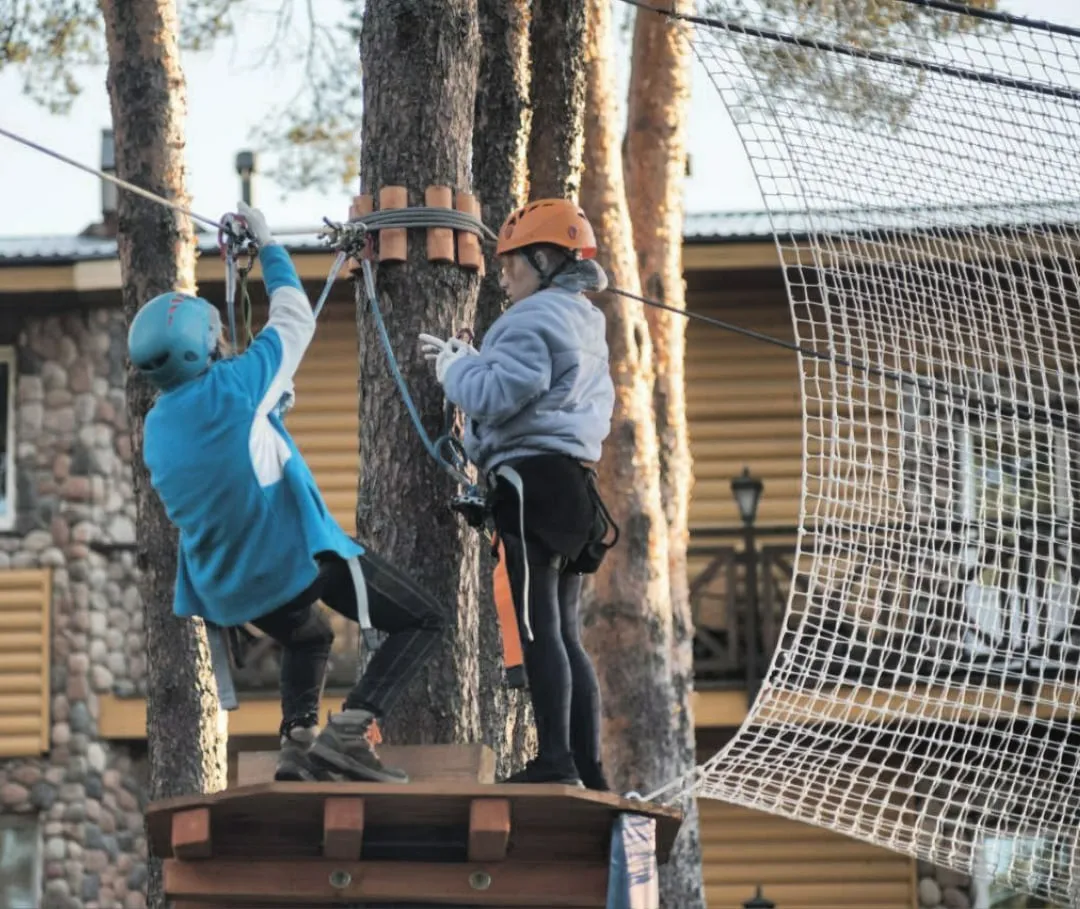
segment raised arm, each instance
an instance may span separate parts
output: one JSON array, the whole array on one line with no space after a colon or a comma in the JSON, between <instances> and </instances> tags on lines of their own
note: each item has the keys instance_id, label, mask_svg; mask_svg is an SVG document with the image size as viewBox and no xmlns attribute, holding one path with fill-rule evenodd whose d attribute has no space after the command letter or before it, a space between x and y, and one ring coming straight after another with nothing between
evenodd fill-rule
<instances>
[{"instance_id":1,"label":"raised arm","mask_svg":"<svg viewBox=\"0 0 1080 909\"><path fill-rule=\"evenodd\" d=\"M495 426L512 418L550 387L552 360L544 337L527 323L519 327L509 327L499 335L495 343L475 356L461 356L448 365L442 379L446 397L471 417Z\"/></svg>"},{"instance_id":2,"label":"raised arm","mask_svg":"<svg viewBox=\"0 0 1080 909\"><path fill-rule=\"evenodd\" d=\"M268 413L278 406L284 395L292 395L293 379L301 361L314 336L315 320L311 304L305 293L290 256L271 234L262 213L240 202L239 209L258 242L260 263L269 299L269 316L266 324L246 351L228 365L260 411Z\"/></svg>"}]
</instances>

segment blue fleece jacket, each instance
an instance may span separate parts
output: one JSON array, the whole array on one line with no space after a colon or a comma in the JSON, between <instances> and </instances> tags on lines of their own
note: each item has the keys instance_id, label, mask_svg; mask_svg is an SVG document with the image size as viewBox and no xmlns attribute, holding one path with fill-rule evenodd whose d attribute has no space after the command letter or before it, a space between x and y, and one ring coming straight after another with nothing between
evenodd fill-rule
<instances>
[{"instance_id":1,"label":"blue fleece jacket","mask_svg":"<svg viewBox=\"0 0 1080 909\"><path fill-rule=\"evenodd\" d=\"M614 400L603 314L579 290L603 287L602 273L590 262L556 280L555 285L517 302L494 322L484 338L477 356L463 356L449 365L442 380L446 397L468 415L464 443L468 457L481 469L488 472L507 460L538 454L560 453L585 461L599 461L602 444L610 431Z\"/></svg>"},{"instance_id":2,"label":"blue fleece jacket","mask_svg":"<svg viewBox=\"0 0 1080 909\"><path fill-rule=\"evenodd\" d=\"M268 322L244 354L215 363L204 375L160 396L145 419L144 456L152 484L180 535L174 609L179 617L197 616L224 626L239 625L265 615L301 593L317 576L316 554L327 550L347 559L364 550L342 530L329 513L309 469L281 420L277 404L292 387L293 377L314 334L316 320L288 253L277 244L260 249L260 261L270 302Z\"/></svg>"}]
</instances>

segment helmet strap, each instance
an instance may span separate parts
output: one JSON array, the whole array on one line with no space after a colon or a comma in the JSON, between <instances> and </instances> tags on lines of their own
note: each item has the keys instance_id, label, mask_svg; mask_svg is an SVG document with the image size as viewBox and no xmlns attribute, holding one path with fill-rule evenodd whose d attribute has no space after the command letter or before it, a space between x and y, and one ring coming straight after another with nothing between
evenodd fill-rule
<instances>
[{"instance_id":1,"label":"helmet strap","mask_svg":"<svg viewBox=\"0 0 1080 909\"><path fill-rule=\"evenodd\" d=\"M538 260L535 247L525 247L521 251L531 266L537 273L540 279L539 290L547 289L553 280L568 267L575 258L571 251L567 250L567 254L559 264L549 272L545 273Z\"/></svg>"}]
</instances>

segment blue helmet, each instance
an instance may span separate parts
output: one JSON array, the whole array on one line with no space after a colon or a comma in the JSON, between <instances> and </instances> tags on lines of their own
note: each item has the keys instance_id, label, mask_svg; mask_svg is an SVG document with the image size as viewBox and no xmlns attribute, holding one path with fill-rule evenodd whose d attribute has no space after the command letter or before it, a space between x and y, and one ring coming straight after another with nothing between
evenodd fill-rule
<instances>
[{"instance_id":1,"label":"blue helmet","mask_svg":"<svg viewBox=\"0 0 1080 909\"><path fill-rule=\"evenodd\" d=\"M136 369L159 389L170 390L201 375L209 366L216 349L222 326L219 312L211 303L199 297L179 292L169 292L154 297L139 310L131 324L128 336L129 356Z\"/></svg>"}]
</instances>

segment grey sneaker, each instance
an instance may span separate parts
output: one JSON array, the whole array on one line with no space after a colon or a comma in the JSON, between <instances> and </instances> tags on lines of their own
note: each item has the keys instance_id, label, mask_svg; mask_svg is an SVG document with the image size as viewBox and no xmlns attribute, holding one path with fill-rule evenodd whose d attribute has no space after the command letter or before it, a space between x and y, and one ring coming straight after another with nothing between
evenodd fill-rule
<instances>
[{"instance_id":1,"label":"grey sneaker","mask_svg":"<svg viewBox=\"0 0 1080 909\"><path fill-rule=\"evenodd\" d=\"M294 726L281 736L281 744L275 776L275 781L315 781L325 778L313 764L309 756L309 749L316 738L317 726Z\"/></svg>"},{"instance_id":2,"label":"grey sneaker","mask_svg":"<svg viewBox=\"0 0 1080 909\"><path fill-rule=\"evenodd\" d=\"M374 716L368 710L348 709L330 716L330 720L315 740L309 752L310 757L320 764L353 780L398 783L406 783L410 780L404 771L384 766L380 760L369 737Z\"/></svg>"}]
</instances>

